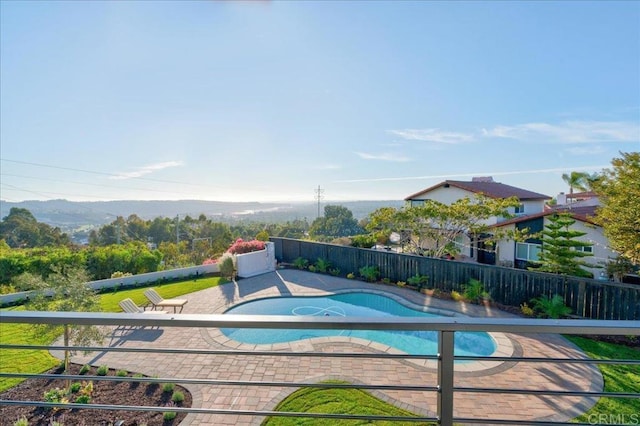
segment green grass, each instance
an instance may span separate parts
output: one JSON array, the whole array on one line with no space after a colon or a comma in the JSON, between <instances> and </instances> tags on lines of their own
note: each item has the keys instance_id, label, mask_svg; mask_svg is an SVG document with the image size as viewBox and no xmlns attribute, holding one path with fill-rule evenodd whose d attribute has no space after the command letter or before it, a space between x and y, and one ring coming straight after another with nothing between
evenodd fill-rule
<instances>
[{"instance_id":1,"label":"green grass","mask_svg":"<svg viewBox=\"0 0 640 426\"><path fill-rule=\"evenodd\" d=\"M61 363L58 359L52 356L45 350L27 350L1 349L0 354L0 364L4 372L19 373L40 373L48 370ZM0 344L50 345L60 334L53 331L43 335L36 334L32 325L26 324L16 324L0 322ZM164 298L171 298L213 287L225 282L217 277L207 277L196 280L189 280L167 284L153 286ZM107 293L99 295L101 310L105 312L121 312L118 302L123 299L129 297L141 306L148 302L143 292L147 287L133 289ZM11 388L25 379L14 379L0 378L0 392ZM25 310L24 306L13 307L0 309L0 313L8 311Z\"/></svg>"},{"instance_id":2,"label":"green grass","mask_svg":"<svg viewBox=\"0 0 640 426\"><path fill-rule=\"evenodd\" d=\"M294 392L274 408L279 411L332 414L351 414L417 417L416 414L387 403L365 391L356 389L335 389L303 388ZM372 424L372 422L363 420L341 420L283 417L270 417L263 421L262 426L290 426L309 425L318 426L347 425L351 426ZM376 421L375 425L399 425L432 425L435 423L425 422L404 422ZM327 383L347 383L336 381L328 381Z\"/></svg>"},{"instance_id":3,"label":"green grass","mask_svg":"<svg viewBox=\"0 0 640 426\"><path fill-rule=\"evenodd\" d=\"M640 393L640 366L626 365L598 365L604 379L604 392L612 392ZM620 345L612 344L575 336L567 336L567 338L583 350L590 358L599 359L629 359L640 360L640 351ZM640 399L624 398L600 398L596 405L586 413L574 419L578 422L587 423L593 420L593 415L610 414L629 416L635 415L637 417L640 413ZM589 416L592 416L590 421Z\"/></svg>"}]
</instances>

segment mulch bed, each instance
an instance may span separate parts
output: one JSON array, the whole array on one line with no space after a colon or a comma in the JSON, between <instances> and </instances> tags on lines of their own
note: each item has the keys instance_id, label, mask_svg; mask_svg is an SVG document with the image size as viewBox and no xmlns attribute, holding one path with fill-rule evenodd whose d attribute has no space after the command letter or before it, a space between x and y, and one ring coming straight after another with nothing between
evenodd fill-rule
<instances>
[{"instance_id":1,"label":"mulch bed","mask_svg":"<svg viewBox=\"0 0 640 426\"><path fill-rule=\"evenodd\" d=\"M27 419L29 425L51 425L57 422L65 426L77 425L132 426L177 425L186 417L187 413L178 413L173 420L164 420L163 412L121 411L85 409L52 409L39 407L17 406L0 406L0 424L12 425L21 418ZM163 392L162 385L143 382L123 382L94 380L89 404L152 406L167 407L165 411L170 412L171 406L184 407L191 407L193 397L185 388L175 385L173 392L178 391L184 393L184 401L175 405L172 401L172 392ZM28 379L18 385L0 394L0 399L23 401L44 401L44 393L57 388L64 389L66 385L64 380L56 379ZM69 374L78 375L82 365L71 364ZM62 368L56 368L46 372L50 374L62 374ZM96 376L96 368L92 366L86 375ZM116 370L109 370L107 376L116 376ZM72 402L77 394L72 394L69 398ZM132 372L127 376L133 376Z\"/></svg>"}]
</instances>

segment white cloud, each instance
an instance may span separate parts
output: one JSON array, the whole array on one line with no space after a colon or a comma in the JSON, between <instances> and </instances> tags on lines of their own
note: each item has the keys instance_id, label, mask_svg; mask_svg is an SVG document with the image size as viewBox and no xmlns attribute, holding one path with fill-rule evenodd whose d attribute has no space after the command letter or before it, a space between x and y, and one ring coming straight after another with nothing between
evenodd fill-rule
<instances>
[{"instance_id":1,"label":"white cloud","mask_svg":"<svg viewBox=\"0 0 640 426\"><path fill-rule=\"evenodd\" d=\"M497 126L490 130L482 129L483 136L505 138L526 141L572 143L631 142L640 141L640 127L637 123L613 121L567 121L559 124L539 123L528 123L511 126Z\"/></svg>"},{"instance_id":2,"label":"white cloud","mask_svg":"<svg viewBox=\"0 0 640 426\"><path fill-rule=\"evenodd\" d=\"M141 177L157 171L172 167L178 167L183 165L183 162L179 161L171 161L167 162L163 162L140 167L134 171L118 173L109 178L111 179L116 180L123 180Z\"/></svg>"},{"instance_id":3,"label":"white cloud","mask_svg":"<svg viewBox=\"0 0 640 426\"><path fill-rule=\"evenodd\" d=\"M392 153L370 154L372 153L354 152L361 158L367 160L374 160L396 162L406 162L411 161L411 158L404 156Z\"/></svg>"},{"instance_id":4,"label":"white cloud","mask_svg":"<svg viewBox=\"0 0 640 426\"><path fill-rule=\"evenodd\" d=\"M457 144L465 142L470 142L474 140L475 136L469 133L451 132L442 131L436 128L429 129L413 129L389 130L388 132L407 140L413 140L446 144Z\"/></svg>"}]
</instances>

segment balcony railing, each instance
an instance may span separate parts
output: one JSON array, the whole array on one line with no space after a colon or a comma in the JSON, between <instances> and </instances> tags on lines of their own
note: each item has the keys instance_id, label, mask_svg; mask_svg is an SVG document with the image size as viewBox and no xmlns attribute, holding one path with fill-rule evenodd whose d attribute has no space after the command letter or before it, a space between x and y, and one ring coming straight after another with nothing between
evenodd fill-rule
<instances>
[{"instance_id":1,"label":"balcony railing","mask_svg":"<svg viewBox=\"0 0 640 426\"><path fill-rule=\"evenodd\" d=\"M75 346L0 345L0 350L9 349L32 350L37 349L112 352L130 352L133 357L151 354L209 356L296 357L329 358L360 358L364 364L370 359L428 360L438 366L436 383L400 384L396 385L268 381L229 380L176 377L131 377L58 375L11 373L6 371L9 366L0 365L0 378L59 378L73 380L108 380L162 383L171 382L182 385L197 384L214 386L263 387L290 389L306 387L325 388L352 388L380 391L415 391L437 394L436 415L415 417L372 415L299 413L262 410L222 408L210 408L203 405L188 408L172 407L171 411L199 414L247 416L256 419L272 416L310 418L404 421L432 421L442 425L465 424L564 425L595 424L558 422L543 420L515 420L496 417L491 419L454 415L455 407L454 395L487 394L516 395L534 395L553 398L580 397L640 398L639 393L616 393L569 389L556 390L491 387L464 387L455 385L456 361L476 362L480 361L493 362L502 361L519 363L580 364L617 364L640 365L639 360L598 360L583 358L541 358L518 356L454 356L454 333L475 331L525 334L609 335L640 336L640 321L554 320L449 317L429 318L402 317L384 318L209 315L160 315L3 311L0 318L3 324L16 323L62 325L67 324L128 327L191 328L325 329L344 330L403 330L416 331L435 330L438 335L438 353L434 355L410 355L399 353L376 352L364 353L214 349L187 349L178 346L161 348L147 347L100 346L81 347ZM166 411L166 407L123 405L73 404L74 409L93 410ZM68 404L49 403L38 401L0 400L0 405L11 405L70 408Z\"/></svg>"}]
</instances>

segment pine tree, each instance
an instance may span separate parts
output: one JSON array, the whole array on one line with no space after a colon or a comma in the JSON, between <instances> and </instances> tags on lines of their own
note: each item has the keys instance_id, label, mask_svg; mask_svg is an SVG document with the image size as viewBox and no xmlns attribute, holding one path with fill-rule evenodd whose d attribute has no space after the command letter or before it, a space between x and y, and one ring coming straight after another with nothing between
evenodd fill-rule
<instances>
[{"instance_id":1,"label":"pine tree","mask_svg":"<svg viewBox=\"0 0 640 426\"><path fill-rule=\"evenodd\" d=\"M592 266L582 259L592 255L592 253L584 252L583 247L592 247L592 243L576 240L587 233L570 229L575 222L569 213L561 213L552 215L548 217L549 223L542 232L542 250L539 255L539 264L538 271L584 277L590 277L593 275L582 267Z\"/></svg>"}]
</instances>

